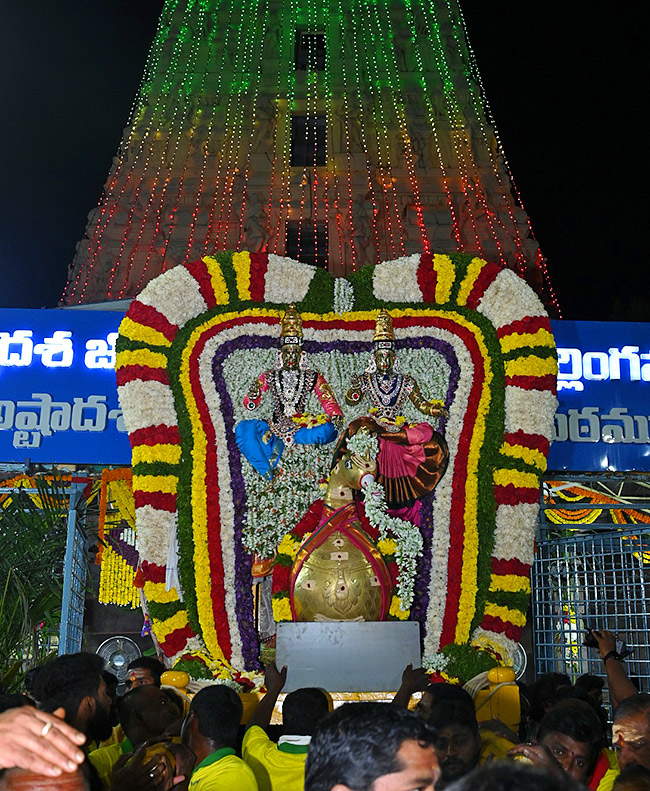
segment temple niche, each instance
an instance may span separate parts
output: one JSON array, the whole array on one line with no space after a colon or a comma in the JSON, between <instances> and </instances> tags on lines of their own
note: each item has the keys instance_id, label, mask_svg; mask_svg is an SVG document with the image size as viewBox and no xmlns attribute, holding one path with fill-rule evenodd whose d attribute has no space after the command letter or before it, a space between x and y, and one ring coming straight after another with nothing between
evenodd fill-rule
<instances>
[{"instance_id":1,"label":"temple niche","mask_svg":"<svg viewBox=\"0 0 650 791\"><path fill-rule=\"evenodd\" d=\"M553 301L543 258L516 193L485 99L458 3L392 1L371 11L358 0L327 0L321 3L277 1L260 2L257 12L221 2L198 4L182 1L164 8L139 93L97 207L92 212L70 268L63 303L74 304L132 298L153 278L173 267L222 250L266 251L326 268L339 278L364 266L417 253L464 251L513 269L530 283L547 305Z\"/></svg>"}]
</instances>

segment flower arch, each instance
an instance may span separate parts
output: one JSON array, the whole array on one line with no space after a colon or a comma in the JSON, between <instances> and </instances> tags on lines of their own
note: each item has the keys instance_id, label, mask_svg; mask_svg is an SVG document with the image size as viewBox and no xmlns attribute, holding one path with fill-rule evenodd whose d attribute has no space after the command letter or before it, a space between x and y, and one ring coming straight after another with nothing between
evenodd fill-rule
<instances>
[{"instance_id":1,"label":"flower arch","mask_svg":"<svg viewBox=\"0 0 650 791\"><path fill-rule=\"evenodd\" d=\"M541 474L545 470L555 408L556 353L548 316L533 290L512 271L464 254L411 256L363 268L345 280L293 260L266 253L226 252L169 270L151 282L132 303L120 327L116 365L119 394L132 447L133 483L142 577L154 633L170 662L193 655L218 675L238 678L259 668L250 579L250 542L264 542L264 530L255 535L251 483L233 438L239 399L254 373L249 360L262 360L277 344L279 318L289 302L296 302L303 318L306 349L323 363L347 371L371 345L375 318L383 306L392 313L399 348L417 369L425 391L435 363L445 372L437 383L450 415L441 427L451 450L450 468L426 508L425 548L412 615L422 621L425 653L431 667L441 664L434 656L442 650L449 673L466 677L483 666L477 657L508 660L526 620ZM278 510L296 506L285 499Z\"/></svg>"}]
</instances>

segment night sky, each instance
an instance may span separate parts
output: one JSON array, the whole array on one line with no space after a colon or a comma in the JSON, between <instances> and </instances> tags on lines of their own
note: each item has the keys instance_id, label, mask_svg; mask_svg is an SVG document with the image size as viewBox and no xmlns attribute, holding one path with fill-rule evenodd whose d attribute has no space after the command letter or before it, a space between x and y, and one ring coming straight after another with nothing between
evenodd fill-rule
<instances>
[{"instance_id":1,"label":"night sky","mask_svg":"<svg viewBox=\"0 0 650 791\"><path fill-rule=\"evenodd\" d=\"M646 92L645 41L641 41L643 3L602 4L582 2L515 3L463 1L469 33L507 158L548 265L565 319L649 320L650 269L641 242L648 224L641 189L648 136L640 117ZM77 242L83 236L87 213L96 205L136 94L163 0L103 0L99 2L25 0L5 3L0 30L0 153L0 307L54 307L60 297Z\"/></svg>"}]
</instances>

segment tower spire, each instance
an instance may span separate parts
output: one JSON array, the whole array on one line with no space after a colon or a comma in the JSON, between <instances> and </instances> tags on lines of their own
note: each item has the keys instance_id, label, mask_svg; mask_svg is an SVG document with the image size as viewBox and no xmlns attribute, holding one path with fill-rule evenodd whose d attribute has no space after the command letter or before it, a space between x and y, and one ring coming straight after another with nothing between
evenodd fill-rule
<instances>
[{"instance_id":1,"label":"tower spire","mask_svg":"<svg viewBox=\"0 0 650 791\"><path fill-rule=\"evenodd\" d=\"M79 242L62 301L71 304L133 297L151 279L172 266L224 249L264 250L323 266L339 277L361 266L417 252L466 251L512 268L529 281L547 304L555 301L543 258L516 190L484 96L476 62L468 43L460 6L453 0L170 0L165 3L133 110L98 206L90 213L84 238Z\"/></svg>"}]
</instances>

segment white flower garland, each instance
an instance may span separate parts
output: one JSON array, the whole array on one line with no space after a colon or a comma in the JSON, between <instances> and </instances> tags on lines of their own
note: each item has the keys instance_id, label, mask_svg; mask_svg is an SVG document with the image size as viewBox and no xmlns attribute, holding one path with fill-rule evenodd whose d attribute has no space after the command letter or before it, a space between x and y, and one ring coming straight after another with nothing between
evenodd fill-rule
<instances>
[{"instance_id":1,"label":"white flower garland","mask_svg":"<svg viewBox=\"0 0 650 791\"><path fill-rule=\"evenodd\" d=\"M414 254L407 257L402 257L395 260L377 264L374 269L373 276L373 295L382 302L412 302L417 303L423 301L423 296L417 278L417 272L420 261L420 254Z\"/></svg>"},{"instance_id":2,"label":"white flower garland","mask_svg":"<svg viewBox=\"0 0 650 791\"><path fill-rule=\"evenodd\" d=\"M485 316L497 329L528 316L534 317L547 315L541 302L535 293L522 278L510 269L504 269L497 276L484 293L477 307L478 312Z\"/></svg>"},{"instance_id":3,"label":"white flower garland","mask_svg":"<svg viewBox=\"0 0 650 791\"><path fill-rule=\"evenodd\" d=\"M292 259L269 253L265 286L264 301L273 304L286 304L292 302L300 303L306 296L316 271L316 267L298 262Z\"/></svg>"},{"instance_id":4,"label":"white flower garland","mask_svg":"<svg viewBox=\"0 0 650 791\"><path fill-rule=\"evenodd\" d=\"M379 532L380 539L387 539L391 533L394 538L396 545L395 557L399 570L396 588L396 593L400 600L400 610L405 611L410 609L413 599L415 578L417 570L417 559L421 556L423 548L423 540L419 529L411 522L388 516L383 487L375 481L370 482L367 478L362 484L364 493L364 503L366 514L370 522Z\"/></svg>"},{"instance_id":5,"label":"white flower garland","mask_svg":"<svg viewBox=\"0 0 650 791\"><path fill-rule=\"evenodd\" d=\"M422 667L426 669L426 671L430 673L435 672L443 672L447 669L449 662L449 658L445 655L441 653L436 653L432 654L424 654L422 658Z\"/></svg>"},{"instance_id":6,"label":"white flower garland","mask_svg":"<svg viewBox=\"0 0 650 791\"><path fill-rule=\"evenodd\" d=\"M367 457L376 460L379 452L379 443L377 437L369 432L364 428L359 431L347 441L347 449L354 455L362 457Z\"/></svg>"},{"instance_id":7,"label":"white flower garland","mask_svg":"<svg viewBox=\"0 0 650 791\"><path fill-rule=\"evenodd\" d=\"M167 559L171 537L175 533L177 522L177 514L153 508L151 505L147 504L135 509L137 529L136 547L141 559L159 566L164 566Z\"/></svg>"},{"instance_id":8,"label":"white flower garland","mask_svg":"<svg viewBox=\"0 0 650 791\"><path fill-rule=\"evenodd\" d=\"M139 429L152 427L163 424L170 426L178 426L177 413L171 388L167 385L154 381L133 380L122 385L118 389L118 395L123 414L125 426L130 434Z\"/></svg>"},{"instance_id":9,"label":"white flower garland","mask_svg":"<svg viewBox=\"0 0 650 791\"><path fill-rule=\"evenodd\" d=\"M321 496L319 481L327 472L332 451L328 447L324 452L317 446L294 446L285 449L276 469L274 480L270 482L261 476L246 460L242 458L242 472L246 488L248 509L245 526L242 531L242 543L251 554L258 554L263 558L273 557L281 539L294 528L296 523L314 501Z\"/></svg>"},{"instance_id":10,"label":"white flower garland","mask_svg":"<svg viewBox=\"0 0 650 791\"><path fill-rule=\"evenodd\" d=\"M386 539L391 534L395 538L396 548L395 556L399 571L396 589L396 593L400 600L400 608L405 611L410 609L414 593L414 583L417 570L417 558L421 556L423 547L423 540L419 529L411 522L392 517L387 512L384 488L377 482L368 477L361 480L364 494L364 503L366 514L372 526L379 531L380 540ZM379 444L377 438L362 429L347 442L348 450L355 455L376 459L379 452Z\"/></svg>"},{"instance_id":11,"label":"white flower garland","mask_svg":"<svg viewBox=\"0 0 650 791\"><path fill-rule=\"evenodd\" d=\"M557 408L557 400L554 394L549 391L526 390L509 384L505 389L505 432L515 432L520 429L529 434L540 434L550 440L552 436L553 417Z\"/></svg>"},{"instance_id":12,"label":"white flower garland","mask_svg":"<svg viewBox=\"0 0 650 791\"><path fill-rule=\"evenodd\" d=\"M354 306L354 290L352 285L346 278L335 278L334 283L334 313L341 314L351 311Z\"/></svg>"},{"instance_id":13,"label":"white flower garland","mask_svg":"<svg viewBox=\"0 0 650 791\"><path fill-rule=\"evenodd\" d=\"M161 313L174 325L181 326L207 310L207 306L200 292L199 284L184 266L178 265L149 282L137 298L139 302L153 307Z\"/></svg>"}]
</instances>

